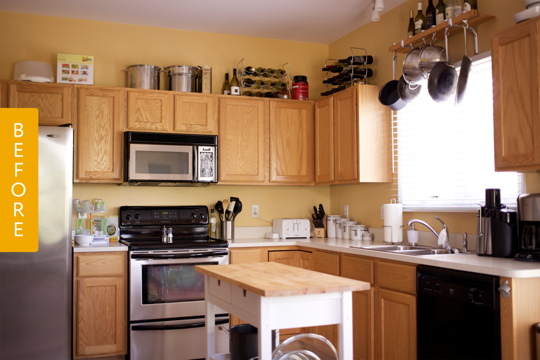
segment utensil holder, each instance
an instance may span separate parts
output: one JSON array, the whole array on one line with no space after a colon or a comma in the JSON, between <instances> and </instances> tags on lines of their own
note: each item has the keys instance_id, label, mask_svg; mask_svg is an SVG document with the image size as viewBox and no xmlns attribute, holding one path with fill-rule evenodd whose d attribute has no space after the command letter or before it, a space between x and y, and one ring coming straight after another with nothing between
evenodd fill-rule
<instances>
[{"instance_id":1,"label":"utensil holder","mask_svg":"<svg viewBox=\"0 0 540 360\"><path fill-rule=\"evenodd\" d=\"M234 238L234 221L221 221L221 239L224 240L233 240Z\"/></svg>"}]
</instances>

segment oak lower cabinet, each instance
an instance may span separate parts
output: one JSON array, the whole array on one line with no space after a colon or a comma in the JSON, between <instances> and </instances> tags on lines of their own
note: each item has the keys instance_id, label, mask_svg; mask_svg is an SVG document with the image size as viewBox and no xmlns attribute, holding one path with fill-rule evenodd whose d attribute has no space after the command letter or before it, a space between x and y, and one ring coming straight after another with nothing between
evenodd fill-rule
<instances>
[{"instance_id":1,"label":"oak lower cabinet","mask_svg":"<svg viewBox=\"0 0 540 360\"><path fill-rule=\"evenodd\" d=\"M4 88L8 93L7 106L10 108L37 108L39 117L39 125L52 126L57 126L65 124L71 124L74 122L76 110L76 85L66 84L38 83L26 81L12 81L7 84L8 89Z\"/></svg>"},{"instance_id":2,"label":"oak lower cabinet","mask_svg":"<svg viewBox=\"0 0 540 360\"><path fill-rule=\"evenodd\" d=\"M276 101L272 100L270 103L270 182L300 185L313 185L314 169L314 160L313 155L314 151L313 114L313 103L301 101Z\"/></svg>"},{"instance_id":3,"label":"oak lower cabinet","mask_svg":"<svg viewBox=\"0 0 540 360\"><path fill-rule=\"evenodd\" d=\"M392 142L391 135L391 115L390 110L378 102L380 87L375 85L357 85L315 102L315 124L316 128L315 147L315 184L386 183L391 181ZM333 133L333 139L329 139L329 133ZM333 159L328 158L333 155Z\"/></svg>"},{"instance_id":4,"label":"oak lower cabinet","mask_svg":"<svg viewBox=\"0 0 540 360\"><path fill-rule=\"evenodd\" d=\"M268 102L261 99L246 99L238 97L224 96L219 98L219 154L218 158L219 172L219 183L258 184L262 185L268 182L269 140L268 115Z\"/></svg>"},{"instance_id":5,"label":"oak lower cabinet","mask_svg":"<svg viewBox=\"0 0 540 360\"><path fill-rule=\"evenodd\" d=\"M537 17L492 34L492 62L493 84L495 171L536 170L540 169L540 18Z\"/></svg>"},{"instance_id":6,"label":"oak lower cabinet","mask_svg":"<svg viewBox=\"0 0 540 360\"><path fill-rule=\"evenodd\" d=\"M123 141L126 119L126 90L119 88L101 88L82 86L78 90L78 115L75 130L76 142L74 151L75 161L75 182L100 183L123 183Z\"/></svg>"},{"instance_id":7,"label":"oak lower cabinet","mask_svg":"<svg viewBox=\"0 0 540 360\"><path fill-rule=\"evenodd\" d=\"M127 252L94 252L90 253L74 253L73 263L73 359L79 359L123 355L127 354Z\"/></svg>"}]
</instances>

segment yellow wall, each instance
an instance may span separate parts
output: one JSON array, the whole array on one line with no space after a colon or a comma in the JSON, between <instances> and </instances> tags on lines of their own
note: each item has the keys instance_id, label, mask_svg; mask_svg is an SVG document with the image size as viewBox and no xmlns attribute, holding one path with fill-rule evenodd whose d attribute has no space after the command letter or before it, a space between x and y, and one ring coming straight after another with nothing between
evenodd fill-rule
<instances>
[{"instance_id":1,"label":"yellow wall","mask_svg":"<svg viewBox=\"0 0 540 360\"><path fill-rule=\"evenodd\" d=\"M410 0L382 15L380 22L371 22L350 33L329 45L329 58L336 58L342 57L349 53L349 46L365 47L375 57L373 82L381 86L392 79L392 54L387 49L394 43L399 43L402 38L406 38L410 9L416 12L418 0ZM350 217L367 225L380 228L383 224L380 215L380 208L381 204L390 202L391 198L397 194L392 190L395 186L391 184L363 184L357 185L331 186L331 213L343 214L343 205L349 205ZM479 13L493 15L497 18L479 26L479 49L480 53L490 50L492 33L514 25L512 15L525 9L524 5L522 0L478 0ZM433 217L438 214L447 224L451 232L463 232L476 233L476 213L468 213L404 213L404 222L413 218L420 218L427 221L436 229L440 229L440 225ZM453 59L460 60L463 55L463 36L456 36L450 39L450 54ZM540 192L540 176L536 174L527 174L527 192ZM405 55L398 54L397 79L401 76L402 72L400 68ZM428 0L422 0L423 8L427 8ZM469 54L472 54L472 45L469 41ZM438 0L434 0L434 5L438 4Z\"/></svg>"},{"instance_id":2,"label":"yellow wall","mask_svg":"<svg viewBox=\"0 0 540 360\"><path fill-rule=\"evenodd\" d=\"M231 73L241 59L245 58L244 64L256 67L280 68L283 63L290 62L292 75L307 75L310 86L310 97L315 98L324 90L322 82L324 75L321 70L328 53L328 45L297 42L251 37L191 31L56 17L6 12L0 12L0 80L13 79L15 64L20 61L32 60L50 63L55 70L57 53L95 55L95 85L104 86L126 86L126 74L121 70L132 64L147 64L159 66L180 65L210 65L213 71L213 93L220 93L225 72Z\"/></svg>"}]
</instances>

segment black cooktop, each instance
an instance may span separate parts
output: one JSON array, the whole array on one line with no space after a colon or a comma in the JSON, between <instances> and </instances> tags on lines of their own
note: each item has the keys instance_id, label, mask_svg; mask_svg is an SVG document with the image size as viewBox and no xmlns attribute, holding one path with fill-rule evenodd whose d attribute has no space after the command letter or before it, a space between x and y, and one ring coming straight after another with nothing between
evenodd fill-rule
<instances>
[{"instance_id":1,"label":"black cooktop","mask_svg":"<svg viewBox=\"0 0 540 360\"><path fill-rule=\"evenodd\" d=\"M168 250L175 249L214 248L228 248L228 241L224 240L214 240L210 239L202 240L203 239L195 240L181 240L173 241L173 243L162 243L160 239L154 240L147 240L143 241L131 240L121 240L121 242L129 247L130 251L145 250Z\"/></svg>"}]
</instances>

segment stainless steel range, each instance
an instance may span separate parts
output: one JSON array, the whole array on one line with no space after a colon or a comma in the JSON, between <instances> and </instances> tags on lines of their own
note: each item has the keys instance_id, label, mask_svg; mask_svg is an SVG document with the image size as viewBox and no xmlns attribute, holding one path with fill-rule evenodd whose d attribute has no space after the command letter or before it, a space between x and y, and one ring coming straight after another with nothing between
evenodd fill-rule
<instances>
[{"instance_id":1,"label":"stainless steel range","mask_svg":"<svg viewBox=\"0 0 540 360\"><path fill-rule=\"evenodd\" d=\"M194 270L194 265L228 264L228 241L209 240L209 215L207 206L168 206L156 207L124 206L120 209L120 241L129 246L130 262L129 280L130 286L130 359L188 360L205 358L205 327L204 276ZM228 352L228 337L223 331L217 331L216 336L216 344L222 353ZM219 308L216 317L216 324L227 324L229 320L227 313Z\"/></svg>"}]
</instances>

